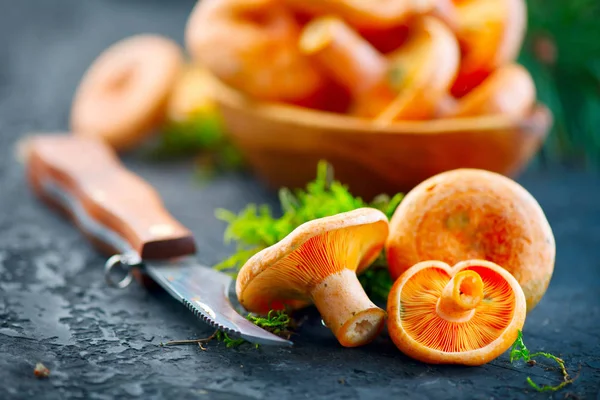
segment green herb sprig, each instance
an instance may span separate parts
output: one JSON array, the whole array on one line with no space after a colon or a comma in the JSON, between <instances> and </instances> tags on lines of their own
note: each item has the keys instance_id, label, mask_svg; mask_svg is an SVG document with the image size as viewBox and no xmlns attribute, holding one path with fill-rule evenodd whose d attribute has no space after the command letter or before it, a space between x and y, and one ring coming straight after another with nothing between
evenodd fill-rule
<instances>
[{"instance_id":1,"label":"green herb sprig","mask_svg":"<svg viewBox=\"0 0 600 400\"><path fill-rule=\"evenodd\" d=\"M557 391L574 382L575 378L571 378L567 371L563 360L549 353L541 352L531 353L524 344L522 332L519 330L517 339L515 341L510 350L510 363L514 362L521 359L531 365L535 364L534 357L543 357L554 360L559 366L564 379L560 384L553 386L547 385L539 386L529 377L527 377L527 381L530 386L537 391L541 392L552 391Z\"/></svg>"},{"instance_id":2,"label":"green herb sprig","mask_svg":"<svg viewBox=\"0 0 600 400\"><path fill-rule=\"evenodd\" d=\"M250 204L237 214L225 209L217 209L215 213L217 218L228 223L224 236L225 243L236 242L236 252L218 264L214 268L228 273L235 277L242 266L252 255L280 241L300 225L309 221L364 207L378 208L390 218L403 198L403 194L399 193L391 197L384 194L378 196L369 203L351 194L347 186L334 179L332 166L323 160L318 163L316 179L307 184L305 189L292 190L285 188L279 189L279 199L282 215L275 218L271 209L265 205ZM381 254L372 267L359 277L366 293L385 301L392 284L387 268L385 255Z\"/></svg>"}]
</instances>

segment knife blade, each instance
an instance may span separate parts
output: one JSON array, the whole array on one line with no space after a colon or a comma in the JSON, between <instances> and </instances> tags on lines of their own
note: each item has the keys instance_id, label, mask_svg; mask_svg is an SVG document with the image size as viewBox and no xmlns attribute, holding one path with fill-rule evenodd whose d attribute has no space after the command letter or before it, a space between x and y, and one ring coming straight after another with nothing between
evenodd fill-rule
<instances>
[{"instance_id":1,"label":"knife blade","mask_svg":"<svg viewBox=\"0 0 600 400\"><path fill-rule=\"evenodd\" d=\"M47 203L69 217L93 244L104 253L113 255L106 261L105 270L106 281L118 287L126 287L133 278L148 287L154 283L159 285L206 323L236 338L242 338L254 344L281 346L292 346L292 342L271 333L255 325L239 314L230 301L228 293L233 280L230 276L203 265L195 257L196 245L191 232L169 214L165 209L157 192L146 182L126 169L112 149L98 139L68 135L53 134L34 137L28 140L26 163L28 180L35 194ZM115 283L111 275L118 265L127 268L127 277Z\"/></svg>"}]
</instances>

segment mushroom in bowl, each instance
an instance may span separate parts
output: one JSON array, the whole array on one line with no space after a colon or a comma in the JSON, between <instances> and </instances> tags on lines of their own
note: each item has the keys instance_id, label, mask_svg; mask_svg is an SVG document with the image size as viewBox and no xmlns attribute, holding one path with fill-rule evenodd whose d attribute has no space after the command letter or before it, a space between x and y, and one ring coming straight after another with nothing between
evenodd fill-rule
<instances>
[{"instance_id":1,"label":"mushroom in bowl","mask_svg":"<svg viewBox=\"0 0 600 400\"><path fill-rule=\"evenodd\" d=\"M242 40L207 27L192 16L187 24L190 32L202 32L198 40L188 40L188 46L195 62L206 64L214 76L213 97L224 121L224 130L257 175L273 187L301 187L310 181L316 163L324 158L333 166L340 181L350 186L353 194L371 198L383 192L391 193L408 190L420 182L438 173L459 168L479 168L514 177L526 166L542 144L551 126L552 118L549 109L536 102L535 88L528 72L513 65L522 43L525 25L523 0L502 0L453 2L442 0L397 4L391 1L366 6L358 1L307 1L289 0L278 4L290 28L286 36L278 30L265 30L270 24L256 22L273 12L264 7L241 19L260 32L260 40L244 36L244 46L238 46ZM260 84L270 91L286 87L286 82L302 92L301 101L284 96L266 96L249 89L248 85ZM232 56L226 68L208 63L215 58L215 48ZM222 72L233 68L237 72L247 71L238 82ZM221 5L231 14L239 0L228 0ZM250 53L258 64L244 63Z\"/></svg>"},{"instance_id":2,"label":"mushroom in bowl","mask_svg":"<svg viewBox=\"0 0 600 400\"><path fill-rule=\"evenodd\" d=\"M543 144L552 124L552 114L545 105L537 103L521 116L512 116L500 114L412 121L395 121L388 124L377 124L371 119L321 111L281 103L256 101L216 79L211 79L213 99L223 118L225 133L241 152L252 170L270 187L302 187L313 178L315 165L321 159L326 159L333 167L339 180L350 187L354 194L370 199L380 193L392 193L409 190L422 181L441 172L461 168L479 168L514 178L525 168Z\"/></svg>"}]
</instances>

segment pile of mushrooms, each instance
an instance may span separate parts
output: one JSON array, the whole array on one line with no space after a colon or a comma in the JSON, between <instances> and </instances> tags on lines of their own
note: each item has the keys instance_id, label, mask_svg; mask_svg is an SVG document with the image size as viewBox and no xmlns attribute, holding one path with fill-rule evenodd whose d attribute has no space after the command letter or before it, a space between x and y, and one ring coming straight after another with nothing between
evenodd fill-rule
<instances>
[{"instance_id":1,"label":"pile of mushrooms","mask_svg":"<svg viewBox=\"0 0 600 400\"><path fill-rule=\"evenodd\" d=\"M485 249L500 245L527 255L544 251L549 254L547 267L538 271L548 280L553 266L554 243L546 220L534 199L520 185L506 177L483 170L459 169L434 176L409 192L389 222L385 214L374 208L364 208L310 221L299 226L281 241L259 252L249 259L239 272L236 283L236 292L241 305L252 313L266 314L271 310L295 310L312 305L316 306L325 324L343 347L355 347L369 344L380 334L387 320L390 337L399 350L411 357L424 362L480 365L495 359L513 344L524 324L529 300L539 301L546 287L532 297L525 277L531 277L530 266L521 261L529 259L516 255L510 259L497 257L497 262L486 259ZM427 233L427 249L436 248L436 236L441 246L460 241L462 247L452 246L454 266L445 262L444 249L438 249L440 257L428 257L414 235L427 216L445 215L443 209L450 204L471 218L460 222L461 230L441 228ZM388 298L386 311L370 301L357 277L375 261L384 248L394 284ZM521 211L530 209L528 220L513 229L506 219ZM479 230L488 230L490 217L498 228L493 235L478 234ZM525 244L517 234L529 228L531 240ZM509 188L500 201L491 187ZM412 259L399 273L398 261ZM536 234L536 225L545 232L546 236ZM494 207L480 208L492 200ZM507 265L500 265L503 260L512 260ZM492 250L491 255L501 254Z\"/></svg>"}]
</instances>

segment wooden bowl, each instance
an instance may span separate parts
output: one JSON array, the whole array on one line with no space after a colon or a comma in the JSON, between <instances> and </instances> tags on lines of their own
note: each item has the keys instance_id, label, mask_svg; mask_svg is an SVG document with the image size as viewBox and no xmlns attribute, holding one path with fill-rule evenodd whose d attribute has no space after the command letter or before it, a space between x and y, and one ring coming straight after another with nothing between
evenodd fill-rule
<instances>
[{"instance_id":1,"label":"wooden bowl","mask_svg":"<svg viewBox=\"0 0 600 400\"><path fill-rule=\"evenodd\" d=\"M552 114L546 106L538 103L527 117L517 120L496 116L439 120L398 122L381 128L368 120L287 105L254 101L212 77L214 100L223 118L226 134L239 149L256 175L274 189L284 186L291 188L301 187L315 178L317 161L324 158L333 165L336 179L348 185L351 192L368 200L380 193L406 192L425 179L443 171L464 167L486 169L514 178L522 171L544 142L552 124Z\"/></svg>"}]
</instances>

